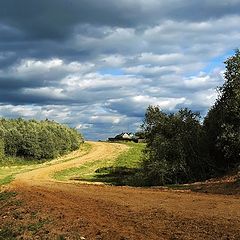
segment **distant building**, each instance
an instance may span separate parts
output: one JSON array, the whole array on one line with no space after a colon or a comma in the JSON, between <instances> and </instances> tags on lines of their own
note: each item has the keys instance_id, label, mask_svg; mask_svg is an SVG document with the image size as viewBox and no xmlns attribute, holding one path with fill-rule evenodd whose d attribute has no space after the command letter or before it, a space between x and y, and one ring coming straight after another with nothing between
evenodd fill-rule
<instances>
[{"instance_id":1,"label":"distant building","mask_svg":"<svg viewBox=\"0 0 240 240\"><path fill-rule=\"evenodd\" d=\"M113 138L108 138L108 141L112 142L123 141L128 142L130 141L138 143L139 142L143 142L146 140L142 139L141 139L134 134L132 133L123 132L125 133L122 133L118 135L117 135Z\"/></svg>"}]
</instances>

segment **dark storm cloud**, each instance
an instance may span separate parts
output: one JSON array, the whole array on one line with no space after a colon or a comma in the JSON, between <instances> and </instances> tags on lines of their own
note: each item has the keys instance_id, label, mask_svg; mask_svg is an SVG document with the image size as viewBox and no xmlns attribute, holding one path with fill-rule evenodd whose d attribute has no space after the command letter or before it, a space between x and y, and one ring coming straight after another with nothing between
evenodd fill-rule
<instances>
[{"instance_id":1,"label":"dark storm cloud","mask_svg":"<svg viewBox=\"0 0 240 240\"><path fill-rule=\"evenodd\" d=\"M187 22L198 21L206 21L220 18L234 14L238 14L240 10L240 2L232 0L224 1L217 1L213 0L209 1L159 1L155 0L145 1L122 0L118 1L102 0L103 1L83 0L44 0L40 1L32 0L2 0L0 3L0 51L16 51L18 57L48 58L54 56L61 56L71 60L76 57L84 61L85 58L92 59L98 54L102 52L108 54L119 52L127 54L135 51L140 48L146 51L152 50L144 45L148 42L140 41L136 37L132 42L120 40L118 43L116 38L111 40L112 44L108 44L108 48L104 47L102 51L92 46L89 42L95 39L106 41L105 37L109 35L109 31L113 27L131 28L136 30L136 35L141 36L144 30L159 24L168 20L179 21ZM76 47L72 47L72 42L66 41L71 39L77 34L85 37L78 40L81 41L87 41L88 44L80 44ZM163 38L158 52L164 49ZM172 47L171 42L170 46L165 46L167 51ZM166 45L170 38L166 38Z\"/></svg>"},{"instance_id":2,"label":"dark storm cloud","mask_svg":"<svg viewBox=\"0 0 240 240\"><path fill-rule=\"evenodd\" d=\"M164 1L151 0L147 1L123 0L116 1L108 0L94 1L96 0L43 0L23 0L19 1L13 0L2 0L0 3L0 21L8 25L19 29L25 33L27 37L32 37L37 39L42 38L66 38L77 24L82 24L86 23L100 26L105 25L109 26L132 27L151 25L155 24L164 19L198 21L221 17L227 14L238 14L240 10L239 1L234 0L218 1L214 0L196 1L198 0L190 1L186 0L180 1L176 0Z\"/></svg>"},{"instance_id":3,"label":"dark storm cloud","mask_svg":"<svg viewBox=\"0 0 240 240\"><path fill-rule=\"evenodd\" d=\"M223 66L221 62L232 53L232 49L239 47L240 37L239 23L240 19L240 0L228 0L222 1L212 0L194 1L184 0L171 0L167 1L155 0L100 0L1 0L0 5L0 116L34 118L42 119L47 118L62 122L77 128L91 138L98 134L99 138L104 138L122 131L135 131L141 123L146 107L151 104L158 105L165 111L175 111L182 107L189 107L204 114L216 98L215 88L223 83Z\"/></svg>"},{"instance_id":4,"label":"dark storm cloud","mask_svg":"<svg viewBox=\"0 0 240 240\"><path fill-rule=\"evenodd\" d=\"M12 89L14 89L18 90L24 88L34 88L41 87L43 86L43 82L33 81L25 81L21 79L11 77L3 78L5 77L0 77L0 89L4 89L4 91L8 91Z\"/></svg>"}]
</instances>

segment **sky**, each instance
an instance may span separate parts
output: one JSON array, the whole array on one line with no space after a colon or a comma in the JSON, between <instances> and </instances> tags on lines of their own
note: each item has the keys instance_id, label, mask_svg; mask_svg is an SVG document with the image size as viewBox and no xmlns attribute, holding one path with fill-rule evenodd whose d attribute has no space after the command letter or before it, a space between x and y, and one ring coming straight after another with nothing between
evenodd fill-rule
<instances>
[{"instance_id":1,"label":"sky","mask_svg":"<svg viewBox=\"0 0 240 240\"><path fill-rule=\"evenodd\" d=\"M149 105L158 105L163 111L174 112L186 107L199 112L204 116L217 97L216 88L224 83L224 61L234 53L234 49L239 48L240 40L240 0L191 0L120 0L116 1L106 0L0 0L0 117L13 118L21 117L27 119L50 119L76 128L88 139L105 139L122 132L133 132L138 130L143 120L146 109Z\"/></svg>"}]
</instances>

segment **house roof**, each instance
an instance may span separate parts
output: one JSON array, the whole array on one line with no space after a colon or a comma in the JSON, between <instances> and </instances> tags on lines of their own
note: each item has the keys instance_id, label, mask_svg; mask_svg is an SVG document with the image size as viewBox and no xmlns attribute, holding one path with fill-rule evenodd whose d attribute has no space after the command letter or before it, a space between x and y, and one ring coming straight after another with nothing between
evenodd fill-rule
<instances>
[{"instance_id":1,"label":"house roof","mask_svg":"<svg viewBox=\"0 0 240 240\"><path fill-rule=\"evenodd\" d=\"M134 134L130 133L126 133L126 131L124 134L124 132L120 134L115 136L116 139L133 139L134 138Z\"/></svg>"}]
</instances>

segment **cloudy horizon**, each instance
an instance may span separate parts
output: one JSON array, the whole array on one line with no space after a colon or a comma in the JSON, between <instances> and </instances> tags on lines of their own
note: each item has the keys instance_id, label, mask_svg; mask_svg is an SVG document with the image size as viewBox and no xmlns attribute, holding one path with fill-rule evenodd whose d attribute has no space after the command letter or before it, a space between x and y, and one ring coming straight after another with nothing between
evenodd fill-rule
<instances>
[{"instance_id":1,"label":"cloudy horizon","mask_svg":"<svg viewBox=\"0 0 240 240\"><path fill-rule=\"evenodd\" d=\"M223 85L224 61L239 47L240 37L240 0L227 0L223 1L209 0L198 1L176 0L165 1L159 0L122 0L116 1L104 0L100 1L88 0L43 0L39 1L31 0L2 0L0 4L0 117L14 118L21 117L27 119L51 119L78 129L88 139L105 139L118 133L126 131L136 131L142 122L146 108L150 105L158 105L163 111L174 112L182 108L186 107L199 112L204 116L217 97L216 87Z\"/></svg>"}]
</instances>

